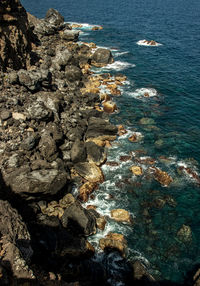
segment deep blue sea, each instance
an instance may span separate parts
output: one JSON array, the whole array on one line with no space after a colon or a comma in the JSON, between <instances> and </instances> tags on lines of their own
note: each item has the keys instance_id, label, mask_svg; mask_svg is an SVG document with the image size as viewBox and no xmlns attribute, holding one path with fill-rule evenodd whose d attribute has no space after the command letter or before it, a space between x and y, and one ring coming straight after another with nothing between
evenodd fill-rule
<instances>
[{"instance_id":1,"label":"deep blue sea","mask_svg":"<svg viewBox=\"0 0 200 286\"><path fill-rule=\"evenodd\" d=\"M87 1L83 0L22 0L23 5L30 13L42 18L50 7L57 9L65 18L65 22L73 22L103 25L103 31L91 31L90 27L86 25L82 28L81 41L94 42L99 46L111 48L116 62L108 68L98 72L122 73L127 76L127 82L121 90L123 96L114 98L121 112L111 116L111 120L117 124L124 124L129 134L118 139L109 151L107 160L121 163L118 167L102 166L106 176L106 181L102 184L96 194L95 200L87 203L97 205L97 209L100 213L109 215L112 208L123 208L131 212L134 217L134 225L130 226L123 224L115 223L108 217L108 224L104 232L100 232L90 240L98 246L98 239L110 231L121 232L127 237L129 247L128 259L141 259L149 269L152 274L159 279L166 279L182 282L186 273L200 261L200 186L195 178L192 178L191 173L198 177L200 173L200 35L200 0L164 0L100 0ZM149 157L155 159L155 166L171 175L173 181L169 187L164 187L154 180L149 170L150 166L143 161ZM131 165L140 165L143 169L143 175L139 177L133 176L129 169ZM137 42L144 39L156 41L162 45L155 47L138 45ZM178 234L183 225L187 226L192 232L186 239L181 239ZM141 135L141 141L137 143L129 143L128 138L134 131ZM125 162L120 162L120 155L129 155L131 151L134 160ZM157 92L156 96L146 98L140 95L145 87L152 96ZM189 172L180 169L180 167L188 168ZM114 199L108 199L111 193Z\"/></svg>"}]
</instances>

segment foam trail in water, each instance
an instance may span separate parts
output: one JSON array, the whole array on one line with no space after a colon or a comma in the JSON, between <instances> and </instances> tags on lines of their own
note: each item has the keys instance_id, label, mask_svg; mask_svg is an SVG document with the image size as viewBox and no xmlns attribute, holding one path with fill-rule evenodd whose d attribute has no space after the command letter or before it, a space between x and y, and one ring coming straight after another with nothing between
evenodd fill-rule
<instances>
[{"instance_id":1,"label":"foam trail in water","mask_svg":"<svg viewBox=\"0 0 200 286\"><path fill-rule=\"evenodd\" d=\"M148 41L144 39L145 40L139 40L137 43L137 45L143 46L154 47L158 46L162 46L162 44L154 41L153 40L154 44L152 44L152 41Z\"/></svg>"},{"instance_id":2,"label":"foam trail in water","mask_svg":"<svg viewBox=\"0 0 200 286\"><path fill-rule=\"evenodd\" d=\"M135 98L147 98L154 97L158 96L158 93L156 89L152 88L141 88L137 89L133 92L127 91L129 92L126 92L127 95Z\"/></svg>"}]
</instances>

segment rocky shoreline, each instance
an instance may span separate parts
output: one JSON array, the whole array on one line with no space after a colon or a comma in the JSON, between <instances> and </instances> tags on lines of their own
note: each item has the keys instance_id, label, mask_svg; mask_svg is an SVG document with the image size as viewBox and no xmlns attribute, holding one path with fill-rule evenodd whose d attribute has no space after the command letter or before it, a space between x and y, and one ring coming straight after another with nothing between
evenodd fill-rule
<instances>
[{"instance_id":1,"label":"rocky shoreline","mask_svg":"<svg viewBox=\"0 0 200 286\"><path fill-rule=\"evenodd\" d=\"M107 158L106 151L115 139L127 131L121 126L116 127L109 122L109 114L117 111L117 107L112 97L120 95L120 87L127 78L122 75L112 76L108 74L95 75L90 71L91 66L100 67L113 63L114 59L109 50L96 47L94 43L78 43L79 31L71 28L78 28L65 23L62 15L54 9L48 9L45 19L39 19L27 13L18 0L2 0L0 6L0 132L1 136L0 147L1 180L0 195L0 285L111 285L108 281L111 277L116 283L122 281L125 285L159 285L139 261L132 263L126 261L125 254L127 243L122 234L110 233L100 241L100 246L105 253L105 259L100 263L94 259L95 249L87 240L88 236L94 234L98 229L103 230L106 223L106 218L97 213L94 205L84 209L80 202L86 202L92 193L105 178L100 166L105 163ZM113 253L117 253L125 271L114 278L105 265L107 257ZM112 218L120 222L132 223L132 219L127 211L119 209L112 211ZM165 174L164 183L171 180ZM159 170L155 170L158 180L160 176ZM106 88L106 93L101 92L101 87ZM95 26L94 31L103 29ZM135 168L132 172L138 172Z\"/></svg>"}]
</instances>

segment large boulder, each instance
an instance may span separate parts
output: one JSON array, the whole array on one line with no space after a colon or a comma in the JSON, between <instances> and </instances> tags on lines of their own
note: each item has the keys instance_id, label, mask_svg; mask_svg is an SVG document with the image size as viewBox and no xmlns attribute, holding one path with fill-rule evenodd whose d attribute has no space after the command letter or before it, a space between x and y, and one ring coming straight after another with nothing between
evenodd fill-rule
<instances>
[{"instance_id":1,"label":"large boulder","mask_svg":"<svg viewBox=\"0 0 200 286\"><path fill-rule=\"evenodd\" d=\"M79 199L84 202L87 202L89 198L89 196L94 190L97 186L97 184L95 183L89 182L87 182L83 184L79 189Z\"/></svg>"},{"instance_id":2,"label":"large boulder","mask_svg":"<svg viewBox=\"0 0 200 286\"><path fill-rule=\"evenodd\" d=\"M31 43L30 30L27 17L27 13L21 4L19 0L1 0L0 9L0 70L4 71L8 68L12 68L17 70L21 68L26 68L29 63L31 48Z\"/></svg>"},{"instance_id":3,"label":"large boulder","mask_svg":"<svg viewBox=\"0 0 200 286\"><path fill-rule=\"evenodd\" d=\"M74 163L83 162L86 160L86 151L84 142L79 140L78 138L74 143L70 152L72 162Z\"/></svg>"},{"instance_id":4,"label":"large boulder","mask_svg":"<svg viewBox=\"0 0 200 286\"><path fill-rule=\"evenodd\" d=\"M61 26L64 22L64 17L56 10L52 8L50 8L47 12L45 17L45 21L57 27Z\"/></svg>"},{"instance_id":5,"label":"large boulder","mask_svg":"<svg viewBox=\"0 0 200 286\"><path fill-rule=\"evenodd\" d=\"M87 142L86 142L85 146L86 146L88 160L89 162L93 162L98 166L102 165L105 162L107 158L105 150L106 149L100 146L91 141Z\"/></svg>"},{"instance_id":6,"label":"large boulder","mask_svg":"<svg viewBox=\"0 0 200 286\"><path fill-rule=\"evenodd\" d=\"M21 69L18 73L19 81L20 84L25 87L32 92L34 92L41 89L43 87L49 87L51 83L51 73L47 70L37 70L29 71Z\"/></svg>"},{"instance_id":7,"label":"large boulder","mask_svg":"<svg viewBox=\"0 0 200 286\"><path fill-rule=\"evenodd\" d=\"M72 57L72 55L66 47L60 47L60 48L56 53L55 57L52 62L53 66L54 67L58 70L60 70L66 66L71 59Z\"/></svg>"},{"instance_id":8,"label":"large boulder","mask_svg":"<svg viewBox=\"0 0 200 286\"><path fill-rule=\"evenodd\" d=\"M57 156L56 151L57 153L57 149L55 141L48 133L43 133L39 143L39 149L43 157L48 161L53 161Z\"/></svg>"},{"instance_id":9,"label":"large boulder","mask_svg":"<svg viewBox=\"0 0 200 286\"><path fill-rule=\"evenodd\" d=\"M79 202L76 201L75 203L69 205L65 210L63 215L61 219L62 223L62 225L66 228L70 226L70 220L72 224L76 223L78 232L86 235L90 235L96 233L96 220L94 215L89 211L85 209L81 206Z\"/></svg>"},{"instance_id":10,"label":"large boulder","mask_svg":"<svg viewBox=\"0 0 200 286\"><path fill-rule=\"evenodd\" d=\"M111 210L111 218L115 220L116 221L120 222L124 222L131 223L132 222L132 218L129 212L123 209L115 209Z\"/></svg>"},{"instance_id":11,"label":"large boulder","mask_svg":"<svg viewBox=\"0 0 200 286\"><path fill-rule=\"evenodd\" d=\"M108 121L101 118L93 117L91 117L88 122L88 128L85 135L86 137L86 139L92 138L96 138L104 140L114 140L116 137L118 131L117 127L108 122Z\"/></svg>"},{"instance_id":12,"label":"large boulder","mask_svg":"<svg viewBox=\"0 0 200 286\"><path fill-rule=\"evenodd\" d=\"M127 242L124 237L124 235L116 233L108 233L105 238L101 238L99 242L99 244L100 248L104 250L108 248L113 249L117 249L124 257L126 250L127 246Z\"/></svg>"},{"instance_id":13,"label":"large boulder","mask_svg":"<svg viewBox=\"0 0 200 286\"><path fill-rule=\"evenodd\" d=\"M71 82L78 81L80 81L82 77L82 73L80 68L74 65L67 65L65 68L65 75L67 80Z\"/></svg>"},{"instance_id":14,"label":"large boulder","mask_svg":"<svg viewBox=\"0 0 200 286\"><path fill-rule=\"evenodd\" d=\"M38 200L44 197L48 197L54 195L60 191L66 186L68 174L64 170L50 169L43 169L31 171L29 167L23 166L9 173L3 171L3 175L6 185L10 187L13 192L26 199L34 199Z\"/></svg>"},{"instance_id":15,"label":"large boulder","mask_svg":"<svg viewBox=\"0 0 200 286\"><path fill-rule=\"evenodd\" d=\"M61 34L62 39L68 41L78 41L79 33L79 31L75 30L73 30L65 29Z\"/></svg>"},{"instance_id":16,"label":"large boulder","mask_svg":"<svg viewBox=\"0 0 200 286\"><path fill-rule=\"evenodd\" d=\"M102 170L94 163L84 162L80 162L82 163L76 163L74 167L78 174L86 180L92 183L104 182L104 176Z\"/></svg>"},{"instance_id":17,"label":"large boulder","mask_svg":"<svg viewBox=\"0 0 200 286\"><path fill-rule=\"evenodd\" d=\"M114 61L111 51L107 49L103 48L98 48L95 52L92 57L92 65L99 67L105 66L105 65L113 63Z\"/></svg>"},{"instance_id":18,"label":"large boulder","mask_svg":"<svg viewBox=\"0 0 200 286\"><path fill-rule=\"evenodd\" d=\"M6 269L8 265L11 267L7 269L9 270L11 269L15 278L21 279L23 278L30 279L34 278L33 272L29 269L29 265L33 252L31 245L31 238L27 228L21 217L18 213L17 210L13 209L9 203L5 201L0 200L0 226L1 248L1 263ZM0 282L1 285L1 279Z\"/></svg>"}]
</instances>

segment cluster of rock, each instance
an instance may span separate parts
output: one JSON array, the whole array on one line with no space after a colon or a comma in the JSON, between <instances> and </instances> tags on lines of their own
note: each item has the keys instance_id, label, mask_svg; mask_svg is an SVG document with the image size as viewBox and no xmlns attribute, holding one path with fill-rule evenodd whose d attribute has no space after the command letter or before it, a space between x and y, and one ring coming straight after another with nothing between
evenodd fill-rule
<instances>
[{"instance_id":1,"label":"cluster of rock","mask_svg":"<svg viewBox=\"0 0 200 286\"><path fill-rule=\"evenodd\" d=\"M91 276L91 268L88 270L89 258L94 255L94 248L87 240L87 236L96 233L97 229L104 230L106 222L105 218L99 215L92 206L86 209L81 206L80 201L87 201L91 193L105 179L100 167L106 160L106 148L110 146L110 141L115 140L118 131L117 127L110 123L107 115L117 109L116 105L108 94L101 94L98 88L102 85L107 85L110 95L120 95L118 88L126 78L122 76L101 75L97 78L90 71L90 65L99 67L114 62L111 52L106 49L99 49L93 50L94 46L85 44L80 45L77 43L79 31L73 30L65 21L58 11L50 9L44 19L38 19L32 15L28 14L18 0L6 1L2 0L0 6L0 89L1 93L0 104L0 166L1 170L0 207L0 285L25 285L62 285L80 285L79 282L70 284L66 282L79 280L84 281L85 285L93 285L94 280ZM111 234L99 243L102 249L117 249L124 254L126 243L122 235L118 243L119 234ZM118 221L132 221L128 213L123 210L113 210L112 217ZM79 194L77 199L70 193L75 184L79 186ZM101 278L101 283L95 285L103 285L108 278L105 272ZM94 31L102 28L95 26Z\"/></svg>"}]
</instances>

